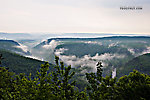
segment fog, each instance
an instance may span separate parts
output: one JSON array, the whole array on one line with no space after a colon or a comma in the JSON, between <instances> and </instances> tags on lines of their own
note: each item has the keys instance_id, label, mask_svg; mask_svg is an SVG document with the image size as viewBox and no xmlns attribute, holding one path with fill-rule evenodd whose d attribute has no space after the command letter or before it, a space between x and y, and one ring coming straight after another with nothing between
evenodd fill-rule
<instances>
[{"instance_id":1,"label":"fog","mask_svg":"<svg viewBox=\"0 0 150 100\"><path fill-rule=\"evenodd\" d=\"M47 44L43 46L43 48L48 49L54 50L57 46L57 45L60 43L54 40L53 40L49 43L48 44L46 40L45 43Z\"/></svg>"},{"instance_id":2,"label":"fog","mask_svg":"<svg viewBox=\"0 0 150 100\"><path fill-rule=\"evenodd\" d=\"M71 65L73 67L80 67L78 66L82 67L86 67L91 68L95 73L96 69L96 63L100 61L101 61L103 66L106 67L108 65L105 61L107 60L108 61L112 60L114 58L121 59L119 58L124 58L125 56L126 55L121 55L116 53L114 54L106 53L99 55L98 52L95 56L85 55L84 56L80 58L74 55L70 55L68 56L64 55L60 55L65 51L69 49L61 48L59 50L58 48L55 52L55 55L59 56L61 60L67 64L67 65Z\"/></svg>"},{"instance_id":3,"label":"fog","mask_svg":"<svg viewBox=\"0 0 150 100\"><path fill-rule=\"evenodd\" d=\"M28 47L20 43L19 44L18 42L19 46L14 46L14 47L22 49L24 52L28 52L29 51Z\"/></svg>"}]
</instances>

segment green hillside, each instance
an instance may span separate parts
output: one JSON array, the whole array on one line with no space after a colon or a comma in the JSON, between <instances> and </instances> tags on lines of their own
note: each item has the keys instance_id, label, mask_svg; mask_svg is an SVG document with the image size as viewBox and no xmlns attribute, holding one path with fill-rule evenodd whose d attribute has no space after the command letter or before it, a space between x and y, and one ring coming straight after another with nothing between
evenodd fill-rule
<instances>
[{"instance_id":1,"label":"green hillside","mask_svg":"<svg viewBox=\"0 0 150 100\"><path fill-rule=\"evenodd\" d=\"M2 66L4 66L9 68L9 71L15 72L16 74L20 73L24 73L28 74L32 72L33 74L37 73L35 72L41 67L39 66L45 62L37 60L30 58L29 58L19 55L15 53L12 53L8 51L2 50L0 50L0 55L1 53L4 59L2 61Z\"/></svg>"},{"instance_id":2,"label":"green hillside","mask_svg":"<svg viewBox=\"0 0 150 100\"><path fill-rule=\"evenodd\" d=\"M124 67L121 67L119 71L118 72L119 76L121 76L125 74L127 74L133 70L134 69L135 69L141 72L146 74L150 74L150 53L148 53L143 55L142 55L134 58L124 65Z\"/></svg>"},{"instance_id":3,"label":"green hillside","mask_svg":"<svg viewBox=\"0 0 150 100\"><path fill-rule=\"evenodd\" d=\"M75 83L80 81L81 80L72 79L75 74L75 71L71 72L71 66L64 66L64 62L59 62L59 58L55 57L56 64L55 69L53 72L49 72L50 65L47 62L41 65L40 71L37 73L36 77L31 78L31 74L26 76L23 74L16 75L13 73L8 71L7 69L0 67L0 96L1 100L149 100L150 96L150 76L145 74L143 74L135 70L128 75L123 76L117 80L115 79L117 78L111 78L111 74L110 76L103 77L102 74L103 70L102 67L103 67L101 62L100 61L97 65L97 71L96 73L90 72L92 73L86 73L85 75L87 80L88 86L83 85L82 89L84 86L87 87L83 91L78 91L77 84ZM0 56L0 63L1 61L2 60Z\"/></svg>"},{"instance_id":4,"label":"green hillside","mask_svg":"<svg viewBox=\"0 0 150 100\"><path fill-rule=\"evenodd\" d=\"M0 49L7 50L21 54L24 54L29 55L30 54L29 51L24 51L21 47L21 45L17 42L13 40L0 40Z\"/></svg>"},{"instance_id":5,"label":"green hillside","mask_svg":"<svg viewBox=\"0 0 150 100\"><path fill-rule=\"evenodd\" d=\"M31 53L35 56L54 63L54 55L55 55L59 56L61 60L65 62L66 65L72 65L73 68L77 69L80 74L78 75L85 74L82 72L89 72L94 70L95 72L95 64L99 61L100 61L104 64L104 68L103 75L110 75L111 72L113 67L117 69L117 73L120 74L120 73L127 74L135 68L129 68L125 69L123 66L129 62L129 61L138 56L143 54L143 52L150 52L150 37L142 36L111 36L113 37L109 37L89 38L54 38L48 39L42 42L36 46L32 49ZM120 72L118 71L121 70ZM125 71L122 70L127 70Z\"/></svg>"}]
</instances>

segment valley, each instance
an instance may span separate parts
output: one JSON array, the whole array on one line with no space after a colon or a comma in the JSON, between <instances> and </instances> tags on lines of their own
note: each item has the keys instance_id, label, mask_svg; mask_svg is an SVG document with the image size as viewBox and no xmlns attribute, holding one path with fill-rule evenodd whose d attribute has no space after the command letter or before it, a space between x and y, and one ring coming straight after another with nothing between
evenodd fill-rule
<instances>
[{"instance_id":1,"label":"valley","mask_svg":"<svg viewBox=\"0 0 150 100\"><path fill-rule=\"evenodd\" d=\"M101 62L103 66L103 76L109 75L113 74L112 77L116 77L118 78L124 75L128 75L133 69L139 70L138 71L146 74L150 74L149 60L150 46L150 37L146 36L109 36L111 37L107 37L85 38L51 38L43 40L43 38L33 39L25 39L27 38L17 40L1 39L0 42L0 53L3 54L4 58L2 65L8 67L10 71L12 71L16 73L26 73L28 76L31 72L35 75L38 70L39 70L40 66L44 61L48 61L52 67L53 68L49 71L52 71L55 63L55 56L59 56L60 60L64 62L65 66L71 65L72 66L72 70L70 71L75 71L76 73L72 79L73 80L78 80L77 85L78 88L82 90L86 85L84 85L88 83L84 80L86 80L85 73L96 72L97 67L96 66L97 62Z\"/></svg>"},{"instance_id":2,"label":"valley","mask_svg":"<svg viewBox=\"0 0 150 100\"><path fill-rule=\"evenodd\" d=\"M104 76L109 75L114 68L118 69L117 70L118 75L119 74L118 70L123 69L123 67L129 62L133 60L134 58L147 53L150 53L150 37L146 36L109 36L110 34L109 35L105 37L85 38L51 38L43 40L44 37L36 39L35 38L31 39L28 38L32 35L26 34L23 35L26 36L22 39L16 39L15 35L16 37L22 36L18 33L19 34L14 34L14 40L6 39L1 39L0 42L0 50L7 50L21 55L27 57L40 60L43 61L47 61L51 63L55 64L54 57L55 59L55 55L60 57L60 58L64 63L65 61L65 65L70 65L74 68L81 69L81 73L92 72L96 72L96 63L100 61L103 64L104 68ZM4 33L2 33L3 37L8 38L10 38L7 36L11 36ZM131 70L130 71L126 71L125 75L131 71Z\"/></svg>"}]
</instances>

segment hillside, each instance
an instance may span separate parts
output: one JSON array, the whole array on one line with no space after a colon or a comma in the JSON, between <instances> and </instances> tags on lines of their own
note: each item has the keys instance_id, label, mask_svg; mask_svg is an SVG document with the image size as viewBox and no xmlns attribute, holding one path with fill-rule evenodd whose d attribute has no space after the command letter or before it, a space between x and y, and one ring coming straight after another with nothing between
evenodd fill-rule
<instances>
[{"instance_id":1,"label":"hillside","mask_svg":"<svg viewBox=\"0 0 150 100\"><path fill-rule=\"evenodd\" d=\"M54 63L54 55L55 55L59 56L61 60L65 62L66 65L70 65L74 68L80 69L81 67L81 73L93 71L95 72L96 70L95 64L100 61L101 61L104 67L104 74L106 75L110 75L112 68L116 68L118 73L120 67L121 67L134 58L140 55L150 52L150 37L146 36L113 36L109 37L105 37L89 38L51 38L44 41L43 41L34 47L31 52L32 54L33 55L37 57L45 60Z\"/></svg>"},{"instance_id":2,"label":"hillside","mask_svg":"<svg viewBox=\"0 0 150 100\"><path fill-rule=\"evenodd\" d=\"M2 61L2 66L4 66L9 68L9 71L15 72L16 74L21 73L27 73L25 74L34 73L35 75L36 71L41 67L39 66L45 62L37 60L30 58L28 58L14 53L8 52L10 51L0 50L0 55L1 53L4 59Z\"/></svg>"},{"instance_id":3,"label":"hillside","mask_svg":"<svg viewBox=\"0 0 150 100\"><path fill-rule=\"evenodd\" d=\"M31 38L31 35L27 33L6 33L0 32L0 38L3 39L13 39L17 40L27 38Z\"/></svg>"},{"instance_id":4,"label":"hillside","mask_svg":"<svg viewBox=\"0 0 150 100\"><path fill-rule=\"evenodd\" d=\"M118 74L120 75L118 76L121 76L125 74L129 74L129 72L130 72L134 69L138 70L138 71L146 74L150 74L150 53L149 53L142 55L134 58L125 64L124 67L121 67Z\"/></svg>"},{"instance_id":5,"label":"hillside","mask_svg":"<svg viewBox=\"0 0 150 100\"><path fill-rule=\"evenodd\" d=\"M0 40L0 49L6 50L17 53L24 55L29 55L30 53L27 49L27 47L13 40Z\"/></svg>"}]
</instances>

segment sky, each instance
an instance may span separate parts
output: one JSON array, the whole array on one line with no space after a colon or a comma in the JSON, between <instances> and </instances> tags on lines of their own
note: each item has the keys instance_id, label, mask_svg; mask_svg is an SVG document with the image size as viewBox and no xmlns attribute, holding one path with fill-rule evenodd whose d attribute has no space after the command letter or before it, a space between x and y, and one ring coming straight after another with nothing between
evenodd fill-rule
<instances>
[{"instance_id":1,"label":"sky","mask_svg":"<svg viewBox=\"0 0 150 100\"><path fill-rule=\"evenodd\" d=\"M27 32L28 33L38 33L42 32L53 33L103 33L136 34L149 34L150 36L150 0L0 0L0 32L17 33L15 32L23 33ZM120 10L120 7L142 7L142 10Z\"/></svg>"}]
</instances>

